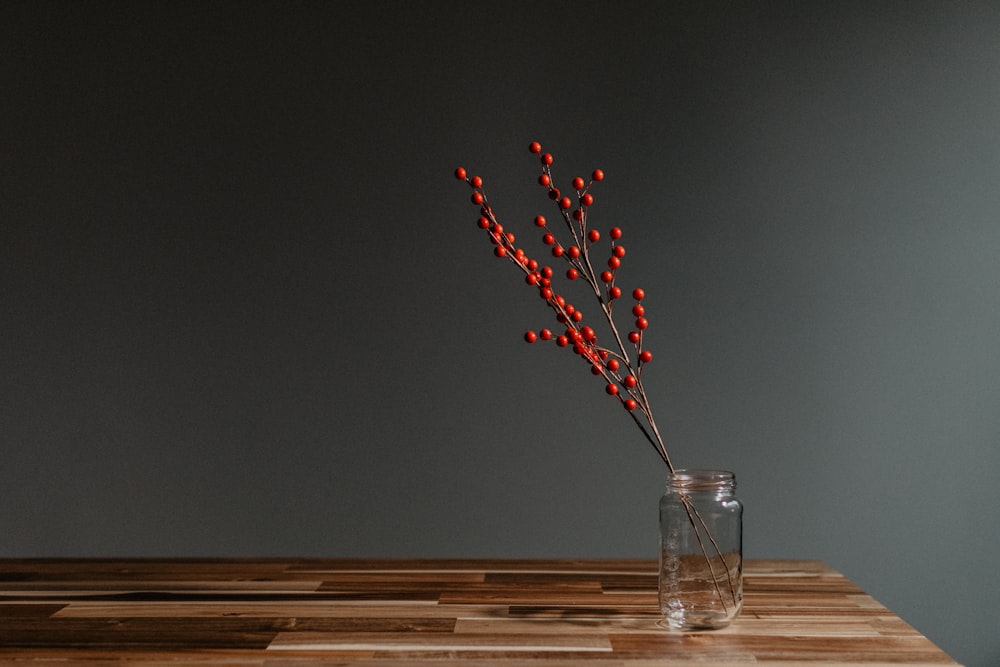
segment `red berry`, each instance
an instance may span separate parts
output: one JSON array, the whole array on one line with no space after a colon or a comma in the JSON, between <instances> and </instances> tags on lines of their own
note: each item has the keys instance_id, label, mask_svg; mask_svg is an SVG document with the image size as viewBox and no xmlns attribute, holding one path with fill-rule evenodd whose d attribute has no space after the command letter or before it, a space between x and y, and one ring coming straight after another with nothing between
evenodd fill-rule
<instances>
[{"instance_id":1,"label":"red berry","mask_svg":"<svg viewBox=\"0 0 1000 667\"><path fill-rule=\"evenodd\" d=\"M580 311L576 311L571 315L571 319L575 322L579 322L582 321L583 317L583 313Z\"/></svg>"},{"instance_id":2,"label":"red berry","mask_svg":"<svg viewBox=\"0 0 1000 667\"><path fill-rule=\"evenodd\" d=\"M647 350L643 350L640 355L640 360L644 363L648 363L652 360L653 356L651 352Z\"/></svg>"},{"instance_id":3,"label":"red berry","mask_svg":"<svg viewBox=\"0 0 1000 667\"><path fill-rule=\"evenodd\" d=\"M582 221L584 216L582 209L575 209L572 214L573 219L578 222Z\"/></svg>"},{"instance_id":4,"label":"red berry","mask_svg":"<svg viewBox=\"0 0 1000 667\"><path fill-rule=\"evenodd\" d=\"M551 180L548 175L543 173L539 176L538 180L539 184L546 187L551 184Z\"/></svg>"},{"instance_id":5,"label":"red berry","mask_svg":"<svg viewBox=\"0 0 1000 667\"><path fill-rule=\"evenodd\" d=\"M503 246L498 246L494 248L494 253L496 257L501 258L505 256L507 252Z\"/></svg>"},{"instance_id":6,"label":"red berry","mask_svg":"<svg viewBox=\"0 0 1000 667\"><path fill-rule=\"evenodd\" d=\"M465 169L461 167L455 169L454 175L457 179L461 180L465 180L467 177L467 173Z\"/></svg>"},{"instance_id":7,"label":"red berry","mask_svg":"<svg viewBox=\"0 0 1000 667\"><path fill-rule=\"evenodd\" d=\"M637 288L633 291L632 295L635 300L640 301L644 298L645 294L643 289Z\"/></svg>"},{"instance_id":8,"label":"red berry","mask_svg":"<svg viewBox=\"0 0 1000 667\"><path fill-rule=\"evenodd\" d=\"M610 230L610 235L613 240L616 240L621 238L623 234L621 228L615 227Z\"/></svg>"},{"instance_id":9,"label":"red berry","mask_svg":"<svg viewBox=\"0 0 1000 667\"><path fill-rule=\"evenodd\" d=\"M606 365L609 371L616 372L619 368L619 364L618 359L612 358L607 361Z\"/></svg>"},{"instance_id":10,"label":"red berry","mask_svg":"<svg viewBox=\"0 0 1000 667\"><path fill-rule=\"evenodd\" d=\"M626 409L630 411L634 411L637 407L637 402L631 398L624 401L623 404Z\"/></svg>"},{"instance_id":11,"label":"red berry","mask_svg":"<svg viewBox=\"0 0 1000 667\"><path fill-rule=\"evenodd\" d=\"M524 335L525 341L529 343L533 343L537 340L537 336L535 332L528 330Z\"/></svg>"},{"instance_id":12,"label":"red berry","mask_svg":"<svg viewBox=\"0 0 1000 667\"><path fill-rule=\"evenodd\" d=\"M601 367L597 365L593 365L591 369L592 374L595 375L601 375L603 371L602 371Z\"/></svg>"},{"instance_id":13,"label":"red berry","mask_svg":"<svg viewBox=\"0 0 1000 667\"><path fill-rule=\"evenodd\" d=\"M604 172L600 169L595 169L592 175L592 180L597 181L602 181L604 178Z\"/></svg>"},{"instance_id":14,"label":"red berry","mask_svg":"<svg viewBox=\"0 0 1000 667\"><path fill-rule=\"evenodd\" d=\"M596 334L592 327L586 326L581 329L581 333L585 341L591 342L596 339Z\"/></svg>"},{"instance_id":15,"label":"red berry","mask_svg":"<svg viewBox=\"0 0 1000 667\"><path fill-rule=\"evenodd\" d=\"M564 210L571 208L573 202L567 197L563 197L559 202L559 206Z\"/></svg>"},{"instance_id":16,"label":"red berry","mask_svg":"<svg viewBox=\"0 0 1000 667\"><path fill-rule=\"evenodd\" d=\"M483 182L482 178L478 176L474 176L470 182L473 188L479 188L482 186Z\"/></svg>"},{"instance_id":17,"label":"red berry","mask_svg":"<svg viewBox=\"0 0 1000 667\"><path fill-rule=\"evenodd\" d=\"M539 279L538 275L535 273L530 273L525 276L525 282L529 285L533 286L537 284Z\"/></svg>"},{"instance_id":18,"label":"red berry","mask_svg":"<svg viewBox=\"0 0 1000 667\"><path fill-rule=\"evenodd\" d=\"M540 296L544 299L548 300L552 298L553 292L550 287L542 287L540 290Z\"/></svg>"},{"instance_id":19,"label":"red berry","mask_svg":"<svg viewBox=\"0 0 1000 667\"><path fill-rule=\"evenodd\" d=\"M538 263L537 260L531 259L529 259L527 265L526 265L529 270L533 271L537 271L538 267Z\"/></svg>"},{"instance_id":20,"label":"red berry","mask_svg":"<svg viewBox=\"0 0 1000 667\"><path fill-rule=\"evenodd\" d=\"M567 249L567 253L570 257L575 259L579 257L581 253L580 249L576 246L571 246Z\"/></svg>"},{"instance_id":21,"label":"red berry","mask_svg":"<svg viewBox=\"0 0 1000 667\"><path fill-rule=\"evenodd\" d=\"M648 321L645 317L640 317L636 319L636 325L637 329L642 330L646 329L648 326Z\"/></svg>"},{"instance_id":22,"label":"red berry","mask_svg":"<svg viewBox=\"0 0 1000 667\"><path fill-rule=\"evenodd\" d=\"M634 344L638 344L641 340L641 336L639 332L635 331L631 331L628 335L628 340Z\"/></svg>"},{"instance_id":23,"label":"red berry","mask_svg":"<svg viewBox=\"0 0 1000 667\"><path fill-rule=\"evenodd\" d=\"M636 304L632 309L632 314L637 317L643 316L645 312L645 307L640 304Z\"/></svg>"},{"instance_id":24,"label":"red berry","mask_svg":"<svg viewBox=\"0 0 1000 667\"><path fill-rule=\"evenodd\" d=\"M577 191L581 190L585 187L585 183L584 179L580 177L576 177L573 181L573 186Z\"/></svg>"},{"instance_id":25,"label":"red berry","mask_svg":"<svg viewBox=\"0 0 1000 667\"><path fill-rule=\"evenodd\" d=\"M541 156L541 161L543 165L551 165L554 160L552 154L546 153Z\"/></svg>"},{"instance_id":26,"label":"red berry","mask_svg":"<svg viewBox=\"0 0 1000 667\"><path fill-rule=\"evenodd\" d=\"M559 188L553 188L549 190L548 197L553 200L558 200L561 195Z\"/></svg>"},{"instance_id":27,"label":"red berry","mask_svg":"<svg viewBox=\"0 0 1000 667\"><path fill-rule=\"evenodd\" d=\"M636 386L638 380L632 375L627 375L623 380L624 386L628 388L632 388Z\"/></svg>"},{"instance_id":28,"label":"red berry","mask_svg":"<svg viewBox=\"0 0 1000 667\"><path fill-rule=\"evenodd\" d=\"M610 271L604 271L600 276L601 281L606 283L610 283L614 278L614 274Z\"/></svg>"},{"instance_id":29,"label":"red berry","mask_svg":"<svg viewBox=\"0 0 1000 667\"><path fill-rule=\"evenodd\" d=\"M508 232L505 236L509 244L513 245L514 241L515 241L515 237L513 233Z\"/></svg>"},{"instance_id":30,"label":"red berry","mask_svg":"<svg viewBox=\"0 0 1000 667\"><path fill-rule=\"evenodd\" d=\"M555 243L555 239L554 235L550 233L545 233L542 238L542 242L546 245L551 245Z\"/></svg>"},{"instance_id":31,"label":"red berry","mask_svg":"<svg viewBox=\"0 0 1000 667\"><path fill-rule=\"evenodd\" d=\"M542 268L542 277L549 279L554 275L554 270L550 267L547 266Z\"/></svg>"},{"instance_id":32,"label":"red berry","mask_svg":"<svg viewBox=\"0 0 1000 667\"><path fill-rule=\"evenodd\" d=\"M612 299L617 299L621 297L622 291L620 287L616 286L612 286L609 290L609 297Z\"/></svg>"},{"instance_id":33,"label":"red berry","mask_svg":"<svg viewBox=\"0 0 1000 667\"><path fill-rule=\"evenodd\" d=\"M618 269L621 265L621 260L618 258L613 256L608 259L608 267L613 270Z\"/></svg>"},{"instance_id":34,"label":"red berry","mask_svg":"<svg viewBox=\"0 0 1000 667\"><path fill-rule=\"evenodd\" d=\"M480 205L484 202L484 196L480 192L476 192L471 196L471 200L473 204Z\"/></svg>"},{"instance_id":35,"label":"red berry","mask_svg":"<svg viewBox=\"0 0 1000 667\"><path fill-rule=\"evenodd\" d=\"M564 335L559 335L556 340L558 347L566 347L569 343L569 339Z\"/></svg>"},{"instance_id":36,"label":"red berry","mask_svg":"<svg viewBox=\"0 0 1000 667\"><path fill-rule=\"evenodd\" d=\"M606 392L610 395L615 396L618 392L618 386L610 382L606 387Z\"/></svg>"},{"instance_id":37,"label":"red berry","mask_svg":"<svg viewBox=\"0 0 1000 667\"><path fill-rule=\"evenodd\" d=\"M581 205L590 207L593 203L594 199L592 195L586 192L581 198Z\"/></svg>"},{"instance_id":38,"label":"red berry","mask_svg":"<svg viewBox=\"0 0 1000 667\"><path fill-rule=\"evenodd\" d=\"M567 314L571 315L576 312L576 308L571 304L567 304L561 295L559 298L559 302L562 307L563 305L565 310Z\"/></svg>"},{"instance_id":39,"label":"red berry","mask_svg":"<svg viewBox=\"0 0 1000 667\"><path fill-rule=\"evenodd\" d=\"M613 256L620 258L624 257L626 253L626 249L620 245L616 245L613 250Z\"/></svg>"},{"instance_id":40,"label":"red berry","mask_svg":"<svg viewBox=\"0 0 1000 667\"><path fill-rule=\"evenodd\" d=\"M529 144L529 151L532 153L537 154L541 152L541 144L536 141Z\"/></svg>"},{"instance_id":41,"label":"red berry","mask_svg":"<svg viewBox=\"0 0 1000 667\"><path fill-rule=\"evenodd\" d=\"M539 331L539 337L543 340L549 340L552 338L552 334L550 330L544 328Z\"/></svg>"},{"instance_id":42,"label":"red berry","mask_svg":"<svg viewBox=\"0 0 1000 667\"><path fill-rule=\"evenodd\" d=\"M588 232L588 238L591 243L596 243L600 238L600 233L597 229L593 229Z\"/></svg>"},{"instance_id":43,"label":"red berry","mask_svg":"<svg viewBox=\"0 0 1000 667\"><path fill-rule=\"evenodd\" d=\"M560 257L563 255L564 251L562 247L558 245L554 245L552 249L551 253L553 257Z\"/></svg>"},{"instance_id":44,"label":"red berry","mask_svg":"<svg viewBox=\"0 0 1000 667\"><path fill-rule=\"evenodd\" d=\"M566 277L570 280L574 280L578 278L578 271L574 268L569 268L566 273Z\"/></svg>"},{"instance_id":45,"label":"red berry","mask_svg":"<svg viewBox=\"0 0 1000 667\"><path fill-rule=\"evenodd\" d=\"M479 228L483 229L487 229L490 225L490 221L484 217L480 217L477 222Z\"/></svg>"}]
</instances>

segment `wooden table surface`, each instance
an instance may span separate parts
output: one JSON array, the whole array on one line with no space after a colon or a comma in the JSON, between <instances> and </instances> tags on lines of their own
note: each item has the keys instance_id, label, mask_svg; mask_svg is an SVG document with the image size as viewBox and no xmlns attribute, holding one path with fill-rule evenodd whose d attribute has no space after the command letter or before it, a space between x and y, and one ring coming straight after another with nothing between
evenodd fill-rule
<instances>
[{"instance_id":1,"label":"wooden table surface","mask_svg":"<svg viewBox=\"0 0 1000 667\"><path fill-rule=\"evenodd\" d=\"M657 628L656 562L616 560L224 560L0 560L0 664L169 665L369 665L381 667L410 665L599 666L607 667L751 664L766 665L900 665L957 664L931 642L837 572L816 561L748 561L745 566L745 608L735 623L722 631L679 633Z\"/></svg>"}]
</instances>

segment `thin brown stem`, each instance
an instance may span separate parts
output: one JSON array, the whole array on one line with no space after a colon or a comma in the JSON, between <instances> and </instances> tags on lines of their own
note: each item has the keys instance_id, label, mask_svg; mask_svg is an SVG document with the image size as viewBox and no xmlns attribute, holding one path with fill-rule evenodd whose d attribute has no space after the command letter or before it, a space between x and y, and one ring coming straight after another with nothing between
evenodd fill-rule
<instances>
[{"instance_id":1,"label":"thin brown stem","mask_svg":"<svg viewBox=\"0 0 1000 667\"><path fill-rule=\"evenodd\" d=\"M714 586L721 603L728 613L728 607L724 596L721 589L712 559L709 555L696 523L695 516L697 516L699 520L704 527L717 552L722 555L717 544L711 536L710 532L688 496L682 492L681 497L682 501L703 555L708 565ZM732 596L735 603L735 590ZM732 582L730 580L730 587L733 591ZM723 563L726 563L723 556Z\"/></svg>"},{"instance_id":2,"label":"thin brown stem","mask_svg":"<svg viewBox=\"0 0 1000 667\"><path fill-rule=\"evenodd\" d=\"M736 595L735 585L732 578L732 570L725 556L712 534L704 519L691 502L691 508L694 512L695 517L704 529L706 536L708 537L720 559L725 567L727 573L727 577L731 594L735 601ZM714 571L712 571L713 579L715 579ZM689 498L686 502L690 502Z\"/></svg>"}]
</instances>

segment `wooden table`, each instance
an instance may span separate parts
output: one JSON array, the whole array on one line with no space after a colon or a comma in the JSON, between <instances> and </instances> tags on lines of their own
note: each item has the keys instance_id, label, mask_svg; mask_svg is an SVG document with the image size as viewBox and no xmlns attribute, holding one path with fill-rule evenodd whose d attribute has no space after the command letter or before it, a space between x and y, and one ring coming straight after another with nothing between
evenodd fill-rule
<instances>
[{"instance_id":1,"label":"wooden table","mask_svg":"<svg viewBox=\"0 0 1000 667\"><path fill-rule=\"evenodd\" d=\"M745 571L745 610L731 627L714 632L678 633L657 628L656 562L613 560L222 560L0 560L0 664L175 665L369 665L381 667L448 663L452 665L556 666L597 665L606 667L753 664L764 665L900 665L957 664L932 643L837 572L815 561L747 561Z\"/></svg>"}]
</instances>

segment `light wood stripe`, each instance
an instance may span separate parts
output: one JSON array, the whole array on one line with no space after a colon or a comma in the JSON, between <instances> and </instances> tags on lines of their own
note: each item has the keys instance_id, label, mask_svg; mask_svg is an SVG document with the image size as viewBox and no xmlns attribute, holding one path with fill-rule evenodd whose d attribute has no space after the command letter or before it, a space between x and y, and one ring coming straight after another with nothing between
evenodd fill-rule
<instances>
[{"instance_id":1,"label":"light wood stripe","mask_svg":"<svg viewBox=\"0 0 1000 667\"><path fill-rule=\"evenodd\" d=\"M547 634L543 638L536 635L480 634L434 634L356 633L348 637L324 633L280 633L268 648L274 650L337 650L360 651L475 651L480 652L503 651L525 651L538 652L561 651L599 651L610 652L613 648L606 636Z\"/></svg>"}]
</instances>

